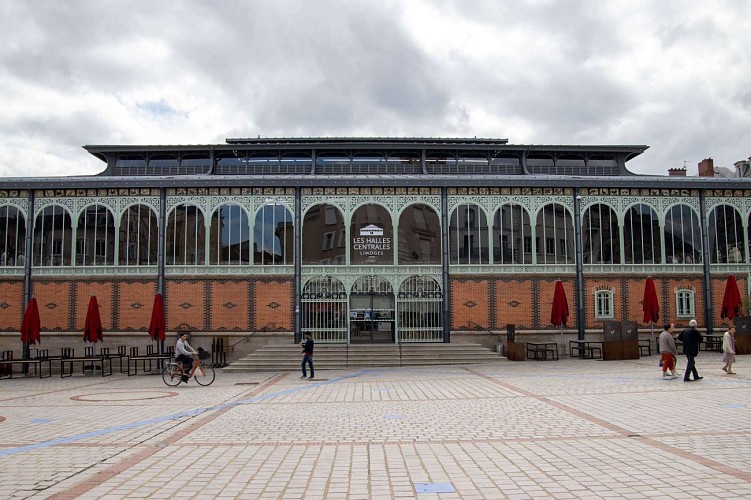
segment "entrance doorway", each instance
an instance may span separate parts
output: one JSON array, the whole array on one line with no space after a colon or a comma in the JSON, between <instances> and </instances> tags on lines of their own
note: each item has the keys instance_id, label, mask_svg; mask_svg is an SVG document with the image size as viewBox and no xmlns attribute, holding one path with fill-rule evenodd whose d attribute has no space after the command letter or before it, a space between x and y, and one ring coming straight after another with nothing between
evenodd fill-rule
<instances>
[{"instance_id":1,"label":"entrance doorway","mask_svg":"<svg viewBox=\"0 0 751 500\"><path fill-rule=\"evenodd\" d=\"M374 276L367 276L356 281L350 295L350 343L395 343L395 297L390 285L385 279Z\"/></svg>"}]
</instances>

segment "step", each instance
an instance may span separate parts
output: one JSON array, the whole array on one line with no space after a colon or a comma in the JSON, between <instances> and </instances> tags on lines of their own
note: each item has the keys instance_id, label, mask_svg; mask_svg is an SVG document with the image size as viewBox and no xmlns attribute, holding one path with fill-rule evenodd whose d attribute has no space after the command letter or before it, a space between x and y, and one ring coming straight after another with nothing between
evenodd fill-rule
<instances>
[{"instance_id":1,"label":"step","mask_svg":"<svg viewBox=\"0 0 751 500\"><path fill-rule=\"evenodd\" d=\"M320 343L316 345L314 360L318 369L346 369L409 366L471 364L506 361L506 358L500 356L494 351L483 347L478 344L464 343L449 344L439 343L401 344L401 346L392 344L362 344L350 345ZM284 345L275 344L263 347L226 367L227 371L295 371L300 369L301 353L300 346L294 344Z\"/></svg>"}]
</instances>

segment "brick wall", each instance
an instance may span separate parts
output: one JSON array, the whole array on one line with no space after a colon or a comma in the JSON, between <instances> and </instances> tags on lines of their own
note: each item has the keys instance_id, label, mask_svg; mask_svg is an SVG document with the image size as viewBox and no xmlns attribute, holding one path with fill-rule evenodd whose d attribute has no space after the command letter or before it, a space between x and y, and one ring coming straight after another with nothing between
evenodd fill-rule
<instances>
[{"instance_id":1,"label":"brick wall","mask_svg":"<svg viewBox=\"0 0 751 500\"><path fill-rule=\"evenodd\" d=\"M294 279L286 276L245 279L202 278L166 280L165 307L168 330L173 331L184 322L197 332L289 332L293 330ZM155 279L73 280L44 278L33 280L33 290L39 304L43 332L82 332L90 295L97 295L104 332L146 332L150 320L156 286ZM504 277L477 276L451 278L450 330L458 331L504 330L507 323L515 323L517 330L556 330L549 322L555 278L535 276ZM645 278L637 276L591 275L584 280L585 329L601 330L603 321L594 319L594 291L600 287L614 290L615 320L635 320L642 329L649 326L642 323L642 301ZM695 291L696 318L701 327L706 325L704 314L705 295L701 276L676 275L654 278L660 304L660 328L664 320L685 327L690 318L676 318L675 290L688 287ZM23 314L23 281L16 278L0 279L0 332L6 332L4 343L19 329ZM711 280L715 328L722 328L727 322L719 318L726 280L726 276L715 276ZM575 329L577 309L574 277L566 277L563 281L570 308L568 329ZM742 296L746 296L747 282L745 273L736 277Z\"/></svg>"},{"instance_id":2,"label":"brick wall","mask_svg":"<svg viewBox=\"0 0 751 500\"><path fill-rule=\"evenodd\" d=\"M137 331L148 328L153 308L154 297L157 291L157 284L155 280L147 280L139 281L131 280L118 282L115 287L117 300L114 305L113 310L115 321L115 329L126 332ZM100 310L103 306L100 301Z\"/></svg>"},{"instance_id":3,"label":"brick wall","mask_svg":"<svg viewBox=\"0 0 751 500\"><path fill-rule=\"evenodd\" d=\"M493 277L471 278L464 277L451 279L451 330L478 330L476 323L489 330L504 330L507 324L515 324L517 330L526 330L555 329L550 322L550 316L556 278L501 278ZM570 314L568 322L569 327L576 326L574 283L573 278L563 281L569 305Z\"/></svg>"},{"instance_id":4,"label":"brick wall","mask_svg":"<svg viewBox=\"0 0 751 500\"><path fill-rule=\"evenodd\" d=\"M168 331L173 331L184 322L195 332L246 332L250 331L289 332L293 330L293 293L294 279L285 277L268 277L251 279L182 279L165 281L165 312ZM33 292L38 301L43 332L82 332L90 297L97 296L103 330L119 332L146 332L150 321L157 284L154 279L125 279L109 280L104 278L100 280L37 279L33 281ZM23 279L0 280L0 331L18 332L23 316Z\"/></svg>"},{"instance_id":5,"label":"brick wall","mask_svg":"<svg viewBox=\"0 0 751 500\"><path fill-rule=\"evenodd\" d=\"M23 279L14 279L12 280L4 280L0 281L0 331L19 331L24 314L23 307Z\"/></svg>"}]
</instances>

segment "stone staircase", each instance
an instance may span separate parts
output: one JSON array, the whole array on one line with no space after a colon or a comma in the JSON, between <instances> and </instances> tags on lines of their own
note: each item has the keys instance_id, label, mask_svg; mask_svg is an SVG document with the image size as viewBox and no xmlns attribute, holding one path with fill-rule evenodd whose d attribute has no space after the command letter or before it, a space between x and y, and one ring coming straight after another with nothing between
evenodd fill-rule
<instances>
[{"instance_id":1,"label":"stone staircase","mask_svg":"<svg viewBox=\"0 0 751 500\"><path fill-rule=\"evenodd\" d=\"M400 346L393 344L357 344L348 346L341 344L325 344L317 343L315 347L314 362L316 370L333 370L409 366L471 364L506 361L506 357L501 357L496 352L473 343L448 343L402 344L400 357ZM293 344L287 345L269 344L230 364L224 371L300 371L301 355L301 347Z\"/></svg>"}]
</instances>

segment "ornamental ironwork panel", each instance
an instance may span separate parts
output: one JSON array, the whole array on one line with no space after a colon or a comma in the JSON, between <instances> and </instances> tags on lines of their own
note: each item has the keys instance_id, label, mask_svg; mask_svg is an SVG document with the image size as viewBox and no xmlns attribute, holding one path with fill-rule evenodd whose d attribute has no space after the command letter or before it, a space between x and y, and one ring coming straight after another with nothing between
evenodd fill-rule
<instances>
[{"instance_id":1,"label":"ornamental ironwork panel","mask_svg":"<svg viewBox=\"0 0 751 500\"><path fill-rule=\"evenodd\" d=\"M303 334L310 333L317 342L328 343L342 343L347 342L348 323L348 300L347 292L342 282L336 278L328 276L310 279L304 286L301 296L301 330Z\"/></svg>"},{"instance_id":2,"label":"ornamental ironwork panel","mask_svg":"<svg viewBox=\"0 0 751 500\"><path fill-rule=\"evenodd\" d=\"M352 288L356 280L364 276L377 276L381 277L389 282L393 290L398 290L401 286L411 275L429 276L438 282L442 282L442 271L441 266L428 265L422 266L414 265L410 266L302 266L302 280L303 286L312 278L323 276L333 276L340 280L348 290Z\"/></svg>"},{"instance_id":3,"label":"ornamental ironwork panel","mask_svg":"<svg viewBox=\"0 0 751 500\"><path fill-rule=\"evenodd\" d=\"M443 292L438 282L430 277L420 276L411 276L402 284L397 295L397 327L398 337L401 342L441 342L443 338L443 319L442 314Z\"/></svg>"}]
</instances>

